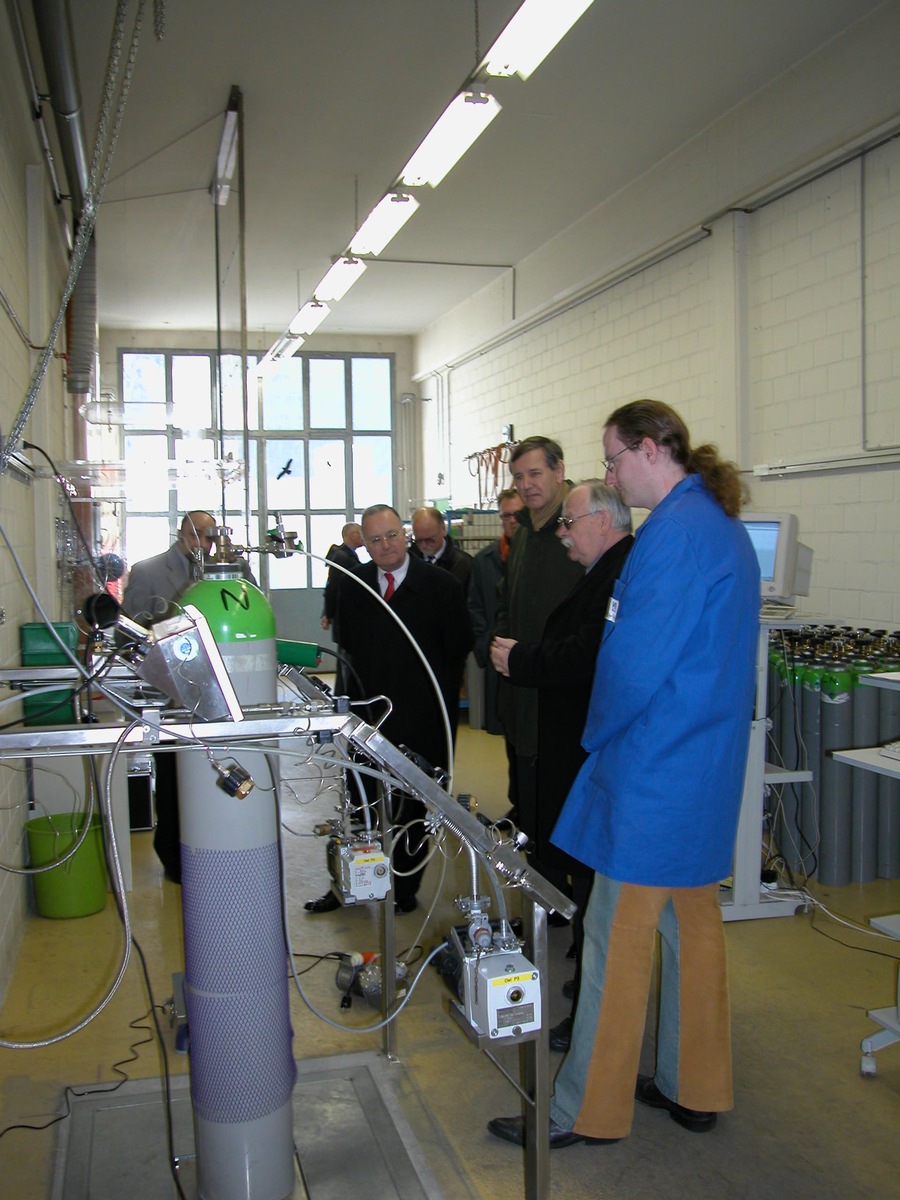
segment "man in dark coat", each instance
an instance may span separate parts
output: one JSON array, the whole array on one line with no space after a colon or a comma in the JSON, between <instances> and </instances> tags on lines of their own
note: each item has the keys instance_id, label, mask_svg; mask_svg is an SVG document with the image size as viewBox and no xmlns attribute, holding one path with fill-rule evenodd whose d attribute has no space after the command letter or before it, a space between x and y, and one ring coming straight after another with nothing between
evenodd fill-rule
<instances>
[{"instance_id":1,"label":"man in dark coat","mask_svg":"<svg viewBox=\"0 0 900 1200\"><path fill-rule=\"evenodd\" d=\"M511 453L510 468L514 484L525 506L517 515L520 527L511 544L506 578L501 582L495 632L498 636L532 643L541 639L547 617L570 591L583 573L578 564L570 560L556 535L557 522L569 490L561 446L550 438L534 435L517 444ZM538 700L536 687L513 687L500 680L499 711L508 740L514 748L515 779L510 791L515 795L519 828L533 840L536 834L536 765L538 746ZM565 882L554 878L550 881L563 886Z\"/></svg>"},{"instance_id":2,"label":"man in dark coat","mask_svg":"<svg viewBox=\"0 0 900 1200\"><path fill-rule=\"evenodd\" d=\"M478 664L484 671L484 728L491 734L504 734L497 707L498 677L490 662L490 644L494 629L499 598L498 587L506 571L511 538L519 527L516 516L524 504L515 488L508 488L500 492L496 500L502 529L501 537L476 553L473 560L467 600L474 638L473 652Z\"/></svg>"},{"instance_id":3,"label":"man in dark coat","mask_svg":"<svg viewBox=\"0 0 900 1200\"><path fill-rule=\"evenodd\" d=\"M445 517L437 508L425 507L415 510L412 519L413 541L411 554L450 572L461 584L465 592L468 587L473 561L472 556L460 548L447 533Z\"/></svg>"},{"instance_id":4,"label":"man in dark coat","mask_svg":"<svg viewBox=\"0 0 900 1200\"><path fill-rule=\"evenodd\" d=\"M331 545L325 556L328 561L353 572L360 565L357 550L362 544L362 533L360 525L354 521L343 525L341 545ZM323 599L323 611L320 621L321 628L326 631L330 629L335 644L340 647L341 643L339 627L337 620L337 601L339 589L346 578L342 571L329 568ZM336 670L335 694L341 695L346 694L347 681L345 665L338 659Z\"/></svg>"},{"instance_id":5,"label":"man in dark coat","mask_svg":"<svg viewBox=\"0 0 900 1200\"><path fill-rule=\"evenodd\" d=\"M449 572L436 569L410 554L401 519L395 509L385 505L373 505L362 514L363 539L372 561L358 568L356 576L381 596L402 622L435 674L449 719L451 739L455 738L463 667L473 640L462 587ZM348 579L339 591L338 612L343 646L351 657L354 675L350 682L350 696L356 700L383 694L392 701L392 711L379 729L395 744L409 747L435 767L448 767L449 755L445 727L433 686L413 644L375 596ZM391 820L397 830L413 821L409 834L397 835L394 845L394 901L400 913L414 910L428 843L422 823L424 804L406 794L396 796ZM337 906L325 898L307 903L307 911L320 912ZM381 706L375 703L373 716L380 715Z\"/></svg>"},{"instance_id":6,"label":"man in dark coat","mask_svg":"<svg viewBox=\"0 0 900 1200\"><path fill-rule=\"evenodd\" d=\"M570 490L556 534L567 545L569 558L586 570L570 593L548 617L540 641L529 643L503 638L495 638L490 652L495 668L514 685L538 688L537 820L533 865L551 878L569 875L578 909L573 925L578 969L583 932L581 921L594 872L553 845L550 838L573 781L586 757L581 742L609 598L633 543L631 514L614 489L597 480L588 480ZM569 1017L551 1032L552 1048L566 1050L573 1018ZM576 968L575 998L580 972Z\"/></svg>"},{"instance_id":7,"label":"man in dark coat","mask_svg":"<svg viewBox=\"0 0 900 1200\"><path fill-rule=\"evenodd\" d=\"M360 565L357 550L363 544L361 526L354 521L344 525L341 532L342 540L341 545L331 545L325 556L328 561L353 572ZM342 572L329 569L324 594L323 611L320 623L323 630L331 628L335 642L339 643L337 629L334 624L337 611L337 594L343 578Z\"/></svg>"}]
</instances>

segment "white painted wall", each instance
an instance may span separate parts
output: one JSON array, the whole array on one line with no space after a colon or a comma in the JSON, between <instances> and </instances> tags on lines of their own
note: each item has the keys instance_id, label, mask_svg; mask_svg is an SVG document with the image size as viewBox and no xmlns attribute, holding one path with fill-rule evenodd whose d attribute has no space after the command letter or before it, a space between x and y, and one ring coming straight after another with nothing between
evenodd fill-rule
<instances>
[{"instance_id":1,"label":"white painted wall","mask_svg":"<svg viewBox=\"0 0 900 1200\"><path fill-rule=\"evenodd\" d=\"M680 238L712 222L731 209L749 205L786 180L799 178L900 121L900 73L897 69L896 48L900 42L900 3L890 0L875 13L691 139L678 150L525 259L507 273L428 329L417 339L415 374L440 369L495 337L651 257Z\"/></svg>"},{"instance_id":2,"label":"white painted wall","mask_svg":"<svg viewBox=\"0 0 900 1200\"><path fill-rule=\"evenodd\" d=\"M813 588L805 610L855 622L900 625L900 467L885 456L900 443L900 145L892 141L847 161L872 130L900 127L900 77L891 48L900 44L900 5L890 4L695 140L632 187L518 266L516 291L523 315L512 321L508 281L493 286L429 330L416 343L417 372L423 380L440 379L446 402L446 447L430 454L451 464L450 493L455 508L478 503L480 492L464 461L474 452L497 445L503 425L513 422L517 439L540 432L562 440L570 477L585 477L599 472L605 414L624 401L646 395L667 401L683 414L696 442L713 441L748 472L756 509L797 512L803 540L814 548ZM782 463L791 470L782 476L749 474L756 465ZM811 165L829 158L840 164L811 179ZM743 196L754 211L729 211Z\"/></svg>"}]
</instances>

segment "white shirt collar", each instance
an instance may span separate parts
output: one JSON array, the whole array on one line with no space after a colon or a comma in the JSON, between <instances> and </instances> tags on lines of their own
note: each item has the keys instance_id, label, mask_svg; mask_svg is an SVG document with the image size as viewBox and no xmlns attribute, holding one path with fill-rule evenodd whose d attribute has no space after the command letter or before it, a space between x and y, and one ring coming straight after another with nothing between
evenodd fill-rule
<instances>
[{"instance_id":1,"label":"white shirt collar","mask_svg":"<svg viewBox=\"0 0 900 1200\"><path fill-rule=\"evenodd\" d=\"M402 584L405 579L408 570L409 562L408 554L404 559L402 565L391 571L393 577L395 590ZM386 572L379 567L377 569L379 589L383 597L387 587Z\"/></svg>"}]
</instances>

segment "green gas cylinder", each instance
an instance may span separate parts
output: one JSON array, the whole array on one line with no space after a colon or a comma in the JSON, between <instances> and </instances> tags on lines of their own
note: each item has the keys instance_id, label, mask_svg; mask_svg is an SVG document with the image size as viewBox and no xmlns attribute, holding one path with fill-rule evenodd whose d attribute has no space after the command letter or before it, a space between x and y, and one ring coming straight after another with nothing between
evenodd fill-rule
<instances>
[{"instance_id":1,"label":"green gas cylinder","mask_svg":"<svg viewBox=\"0 0 900 1200\"><path fill-rule=\"evenodd\" d=\"M276 675L277 669L275 621L271 607L263 592L243 577L238 567L232 564L208 565L204 578L192 586L181 599L182 604L195 606L206 619L213 637L221 653L239 700L244 704L275 702L276 694Z\"/></svg>"}]
</instances>

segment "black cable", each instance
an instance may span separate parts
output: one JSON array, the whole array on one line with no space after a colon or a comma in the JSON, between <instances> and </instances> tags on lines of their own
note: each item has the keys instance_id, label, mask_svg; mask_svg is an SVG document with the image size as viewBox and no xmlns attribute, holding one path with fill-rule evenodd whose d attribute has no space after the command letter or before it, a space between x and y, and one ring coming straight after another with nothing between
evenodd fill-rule
<instances>
[{"instance_id":1,"label":"black cable","mask_svg":"<svg viewBox=\"0 0 900 1200\"><path fill-rule=\"evenodd\" d=\"M136 1052L140 1046L146 1045L152 1042L152 1031L149 1026L141 1025L151 1015L149 1012L129 1023L129 1028L146 1032L149 1036L131 1044L129 1056L119 1060L111 1066L111 1070L122 1077L117 1081L106 1086L100 1085L82 1089L78 1089L68 1084L64 1089L65 1112L58 1114L43 1124L14 1123L0 1130L0 1139L14 1130L43 1131L68 1118L72 1113L71 1098L79 1099L95 1095L108 1094L114 1092L129 1080L129 1076L122 1068L137 1060L139 1056Z\"/></svg>"},{"instance_id":2,"label":"black cable","mask_svg":"<svg viewBox=\"0 0 900 1200\"><path fill-rule=\"evenodd\" d=\"M365 696L365 691L361 679L357 672L353 666L351 659L338 649L333 649L319 645L318 647L320 654L324 653L334 658L343 665L352 677L360 696Z\"/></svg>"},{"instance_id":3,"label":"black cable","mask_svg":"<svg viewBox=\"0 0 900 1200\"><path fill-rule=\"evenodd\" d=\"M165 1039L157 1015L157 1006L155 1002L149 972L143 950L133 935L132 943L140 962L146 990L150 1001L152 1015L163 1065L164 1099L166 1122L167 1159L170 1172L180 1200L187 1200L178 1175L175 1155L172 1113L171 1079Z\"/></svg>"}]
</instances>

